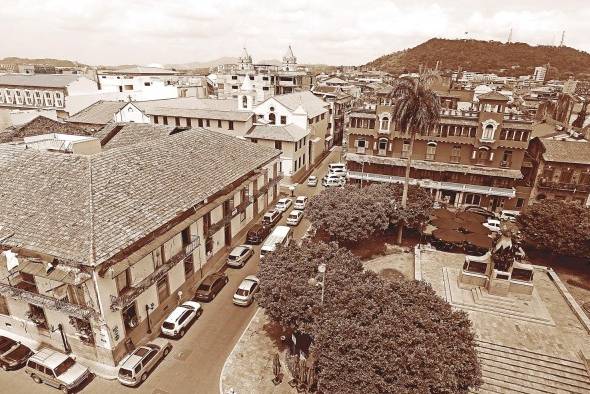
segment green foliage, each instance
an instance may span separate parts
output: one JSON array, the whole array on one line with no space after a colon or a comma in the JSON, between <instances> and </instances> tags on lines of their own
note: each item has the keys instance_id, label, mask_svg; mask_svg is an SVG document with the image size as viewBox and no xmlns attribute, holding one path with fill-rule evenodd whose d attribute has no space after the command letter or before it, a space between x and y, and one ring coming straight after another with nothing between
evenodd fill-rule
<instances>
[{"instance_id":1,"label":"green foliage","mask_svg":"<svg viewBox=\"0 0 590 394\"><path fill-rule=\"evenodd\" d=\"M364 271L358 259L349 252L333 243L329 244L308 242L300 246L293 245L270 254L261 262L259 274L261 281L259 304L275 320L284 326L310 335L314 340L312 347L317 359L317 371L323 393L466 393L468 387L476 387L480 382L480 372L471 324L464 312L455 311L424 282L410 281L387 281L372 272ZM321 263L326 264L324 305L319 304L321 289L310 285L308 279L317 275L317 266Z\"/></svg>"},{"instance_id":2,"label":"green foliage","mask_svg":"<svg viewBox=\"0 0 590 394\"><path fill-rule=\"evenodd\" d=\"M527 208L518 218L518 223L525 241L536 248L558 254L585 257L590 256L590 208L584 207L580 204L558 200L542 200Z\"/></svg>"},{"instance_id":3,"label":"green foliage","mask_svg":"<svg viewBox=\"0 0 590 394\"><path fill-rule=\"evenodd\" d=\"M507 69L506 75L521 75L532 74L534 67L548 63L552 65L548 78L562 78L567 75L574 74L581 78L590 68L590 54L568 47L544 46L531 46L525 43L503 43L495 41L463 40L453 40L436 38L427 41L413 48L383 56L367 64L367 67L395 73L418 70L419 66L434 67L439 60L443 69L456 70L460 67L464 70L483 72L498 72L502 69ZM513 70L511 66L519 66Z\"/></svg>"},{"instance_id":4,"label":"green foliage","mask_svg":"<svg viewBox=\"0 0 590 394\"><path fill-rule=\"evenodd\" d=\"M410 186L408 203L405 209L401 207L403 188L401 184L372 184L363 188L354 185L343 188L335 188L327 189L310 199L307 214L315 228L324 231L332 237L332 239L344 244L357 242L367 239L376 233L383 231L393 224L397 224L401 219L411 228L417 229L428 219L433 202L431 195L425 190L417 186Z\"/></svg>"}]
</instances>

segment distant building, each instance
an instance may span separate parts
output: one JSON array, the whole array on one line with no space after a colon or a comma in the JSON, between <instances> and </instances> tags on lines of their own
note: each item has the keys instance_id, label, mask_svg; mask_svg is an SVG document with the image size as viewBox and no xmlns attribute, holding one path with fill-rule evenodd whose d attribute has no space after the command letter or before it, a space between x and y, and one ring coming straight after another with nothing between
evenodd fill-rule
<instances>
[{"instance_id":1,"label":"distant building","mask_svg":"<svg viewBox=\"0 0 590 394\"><path fill-rule=\"evenodd\" d=\"M55 109L60 117L65 117L75 107L74 103L81 97L98 93L98 86L95 82L81 75L47 74L6 74L0 76L0 108L23 109Z\"/></svg>"},{"instance_id":2,"label":"distant building","mask_svg":"<svg viewBox=\"0 0 590 394\"><path fill-rule=\"evenodd\" d=\"M533 73L532 79L538 82L544 82L545 80L546 75L547 71L547 68L543 66L536 66Z\"/></svg>"},{"instance_id":3,"label":"distant building","mask_svg":"<svg viewBox=\"0 0 590 394\"><path fill-rule=\"evenodd\" d=\"M584 138L576 139L556 136L547 138L534 138L530 143L528 150L532 165L532 170L528 175L533 186L531 194L531 202L546 199L557 199L578 202L586 206L590 206L590 142Z\"/></svg>"},{"instance_id":4,"label":"distant building","mask_svg":"<svg viewBox=\"0 0 590 394\"><path fill-rule=\"evenodd\" d=\"M327 137L330 141L330 145L342 145L345 125L345 118L350 110L353 97L349 94L343 91L342 88L333 86L315 86L312 91L314 95L321 98L329 104L329 115L328 130L330 135Z\"/></svg>"},{"instance_id":5,"label":"distant building","mask_svg":"<svg viewBox=\"0 0 590 394\"><path fill-rule=\"evenodd\" d=\"M208 77L215 82L216 88L215 94L220 98L236 98L245 78L250 79L255 93L255 102L260 103L276 94L285 94L310 89L313 85L313 76L302 67L297 65L297 60L290 46L283 57L281 65L263 64L254 64L250 55L245 48L240 56L237 64L219 66L217 71Z\"/></svg>"},{"instance_id":6,"label":"distant building","mask_svg":"<svg viewBox=\"0 0 590 394\"><path fill-rule=\"evenodd\" d=\"M134 102L116 101L101 101L95 103L66 119L68 122L91 132L95 132L108 123L119 122L150 123L150 119Z\"/></svg>"}]
</instances>

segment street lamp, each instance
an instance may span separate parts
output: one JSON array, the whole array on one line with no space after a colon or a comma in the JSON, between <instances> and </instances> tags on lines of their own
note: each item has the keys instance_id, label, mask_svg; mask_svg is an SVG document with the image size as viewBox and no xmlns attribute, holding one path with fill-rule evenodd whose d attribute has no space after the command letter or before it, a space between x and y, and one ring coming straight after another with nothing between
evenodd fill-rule
<instances>
[{"instance_id":1,"label":"street lamp","mask_svg":"<svg viewBox=\"0 0 590 394\"><path fill-rule=\"evenodd\" d=\"M315 277L308 280L309 284L313 286L320 287L321 289L321 299L320 306L323 306L324 299L325 279L326 265L322 263L318 267L318 272L321 276L321 280L317 280Z\"/></svg>"},{"instance_id":2,"label":"street lamp","mask_svg":"<svg viewBox=\"0 0 590 394\"><path fill-rule=\"evenodd\" d=\"M147 320L148 325L147 334L151 334L152 333L150 317L149 312L154 309L154 305L153 303L150 305L146 304L145 307L146 312Z\"/></svg>"}]
</instances>

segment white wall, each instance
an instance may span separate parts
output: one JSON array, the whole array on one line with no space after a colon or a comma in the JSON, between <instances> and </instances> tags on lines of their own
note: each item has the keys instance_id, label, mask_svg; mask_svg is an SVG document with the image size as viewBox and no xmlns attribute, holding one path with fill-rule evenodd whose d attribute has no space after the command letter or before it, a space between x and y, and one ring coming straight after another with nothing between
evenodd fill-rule
<instances>
[{"instance_id":1,"label":"white wall","mask_svg":"<svg viewBox=\"0 0 590 394\"><path fill-rule=\"evenodd\" d=\"M123 122L146 123L150 123L150 118L146 115L132 103L129 103L114 115L115 122Z\"/></svg>"}]
</instances>

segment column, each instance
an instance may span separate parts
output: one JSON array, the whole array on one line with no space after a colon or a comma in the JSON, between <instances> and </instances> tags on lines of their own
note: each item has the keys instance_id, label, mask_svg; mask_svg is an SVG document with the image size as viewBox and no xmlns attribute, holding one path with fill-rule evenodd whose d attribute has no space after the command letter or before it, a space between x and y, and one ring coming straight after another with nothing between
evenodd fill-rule
<instances>
[{"instance_id":1,"label":"column","mask_svg":"<svg viewBox=\"0 0 590 394\"><path fill-rule=\"evenodd\" d=\"M454 205L455 207L459 207L462 203L464 194L464 192L458 192L455 199L455 203Z\"/></svg>"},{"instance_id":2,"label":"column","mask_svg":"<svg viewBox=\"0 0 590 394\"><path fill-rule=\"evenodd\" d=\"M436 189L435 199L433 199L437 202L440 202L441 200L442 194L442 190L438 189L437 191Z\"/></svg>"}]
</instances>

